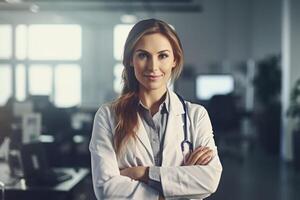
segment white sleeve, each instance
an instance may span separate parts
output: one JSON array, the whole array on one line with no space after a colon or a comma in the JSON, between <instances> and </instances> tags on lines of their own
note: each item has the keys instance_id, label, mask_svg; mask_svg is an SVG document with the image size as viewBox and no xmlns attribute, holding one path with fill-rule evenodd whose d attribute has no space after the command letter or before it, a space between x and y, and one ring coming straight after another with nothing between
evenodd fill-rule
<instances>
[{"instance_id":1,"label":"white sleeve","mask_svg":"<svg viewBox=\"0 0 300 200\"><path fill-rule=\"evenodd\" d=\"M175 167L161 167L160 170L161 180L164 196L168 199L186 198L191 199L202 199L207 197L216 191L221 177L222 170L222 166L218 156L217 149L214 142L212 128L210 120L206 110L202 107L197 107L199 108L190 112L196 112L190 116L194 116L194 118L190 118L193 132L194 146L196 148L200 146L206 146L211 148L214 152L214 156L208 165L181 166Z\"/></svg>"},{"instance_id":2,"label":"white sleeve","mask_svg":"<svg viewBox=\"0 0 300 200\"><path fill-rule=\"evenodd\" d=\"M93 185L96 196L98 200L107 199L150 199L157 200L159 196L158 192L142 182L133 180L128 177L120 175L120 171L118 165L115 152L113 145L113 140L112 127L110 127L111 120L112 120L110 111L106 108L101 107L98 111L95 117L94 122L92 136L89 147L91 154L91 161L92 173Z\"/></svg>"}]
</instances>

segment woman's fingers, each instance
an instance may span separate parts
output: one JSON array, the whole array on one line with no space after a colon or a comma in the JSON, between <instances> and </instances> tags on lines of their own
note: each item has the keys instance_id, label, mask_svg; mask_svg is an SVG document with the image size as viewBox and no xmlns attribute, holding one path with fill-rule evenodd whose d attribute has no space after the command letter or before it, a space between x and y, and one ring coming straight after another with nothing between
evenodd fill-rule
<instances>
[{"instance_id":1,"label":"woman's fingers","mask_svg":"<svg viewBox=\"0 0 300 200\"><path fill-rule=\"evenodd\" d=\"M208 148L206 147L202 147L202 146L197 148L192 152L191 152L187 160L186 165L193 165L197 160L197 158L202 151L206 149L204 148Z\"/></svg>"},{"instance_id":2,"label":"woman's fingers","mask_svg":"<svg viewBox=\"0 0 300 200\"><path fill-rule=\"evenodd\" d=\"M213 156L213 152L214 151L210 150L208 151L202 156L197 160L196 165L207 165L211 160Z\"/></svg>"},{"instance_id":3,"label":"woman's fingers","mask_svg":"<svg viewBox=\"0 0 300 200\"><path fill-rule=\"evenodd\" d=\"M130 167L120 170L120 174L124 176L126 176L132 179L136 180L140 180L144 182L147 182L148 180L148 175L149 167L139 166L135 167Z\"/></svg>"},{"instance_id":4,"label":"woman's fingers","mask_svg":"<svg viewBox=\"0 0 300 200\"><path fill-rule=\"evenodd\" d=\"M206 164L211 160L213 153L213 151L208 147L199 147L196 149L190 154L186 163L186 165L193 165L200 164L202 165L206 163Z\"/></svg>"},{"instance_id":5,"label":"woman's fingers","mask_svg":"<svg viewBox=\"0 0 300 200\"><path fill-rule=\"evenodd\" d=\"M202 150L202 151L195 156L195 160L193 162L194 165L199 164L203 164L203 163L206 159L210 158L211 154L212 154L212 150L211 150L207 148L207 149Z\"/></svg>"},{"instance_id":6,"label":"woman's fingers","mask_svg":"<svg viewBox=\"0 0 300 200\"><path fill-rule=\"evenodd\" d=\"M206 165L212 160L212 156L208 157L205 161L202 161L204 162L198 165Z\"/></svg>"},{"instance_id":7,"label":"woman's fingers","mask_svg":"<svg viewBox=\"0 0 300 200\"><path fill-rule=\"evenodd\" d=\"M195 162L195 157L196 157L198 152L201 152L204 147L199 147L194 150L194 151L190 153L186 162L186 165L193 165L194 160Z\"/></svg>"}]
</instances>

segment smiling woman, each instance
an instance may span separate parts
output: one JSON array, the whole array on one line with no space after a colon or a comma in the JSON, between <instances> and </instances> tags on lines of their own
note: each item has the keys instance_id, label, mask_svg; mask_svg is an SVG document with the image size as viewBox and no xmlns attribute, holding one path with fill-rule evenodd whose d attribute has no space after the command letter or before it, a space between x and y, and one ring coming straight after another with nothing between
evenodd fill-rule
<instances>
[{"instance_id":1,"label":"smiling woman","mask_svg":"<svg viewBox=\"0 0 300 200\"><path fill-rule=\"evenodd\" d=\"M140 84L140 90L141 95L148 91L155 90L156 93L161 96L166 90L167 84L170 78L172 70L176 64L173 53L171 44L165 36L159 33L154 33L156 34L147 35L142 38L137 44L134 51L132 64L134 68L135 75Z\"/></svg>"},{"instance_id":2,"label":"smiling woman","mask_svg":"<svg viewBox=\"0 0 300 200\"><path fill-rule=\"evenodd\" d=\"M222 169L213 137L211 124L207 113L204 107L185 101L179 96L167 89L168 82L177 78L182 70L183 64L183 50L179 39L175 31L166 23L160 20L150 19L138 22L131 30L125 43L123 61L124 68L123 73L123 90L121 96L113 102L101 106L95 116L92 137L90 143L93 183L97 199L163 199L167 198L178 199L202 199L216 191L220 180ZM184 148L185 144L189 145L188 149Z\"/></svg>"}]
</instances>

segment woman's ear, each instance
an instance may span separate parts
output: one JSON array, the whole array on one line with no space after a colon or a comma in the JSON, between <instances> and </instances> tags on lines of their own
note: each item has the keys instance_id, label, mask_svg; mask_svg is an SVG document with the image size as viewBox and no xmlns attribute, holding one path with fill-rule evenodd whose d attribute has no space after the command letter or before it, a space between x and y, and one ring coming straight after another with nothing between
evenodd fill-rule
<instances>
[{"instance_id":1,"label":"woman's ear","mask_svg":"<svg viewBox=\"0 0 300 200\"><path fill-rule=\"evenodd\" d=\"M177 62L175 58L174 59L173 63L172 68L175 68L177 64Z\"/></svg>"}]
</instances>

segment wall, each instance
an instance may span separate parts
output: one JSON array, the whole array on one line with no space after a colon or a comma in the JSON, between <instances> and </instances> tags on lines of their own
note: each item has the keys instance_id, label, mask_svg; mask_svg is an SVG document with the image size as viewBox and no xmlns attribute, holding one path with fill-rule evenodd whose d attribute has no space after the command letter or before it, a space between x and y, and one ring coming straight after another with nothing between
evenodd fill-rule
<instances>
[{"instance_id":1,"label":"wall","mask_svg":"<svg viewBox=\"0 0 300 200\"><path fill-rule=\"evenodd\" d=\"M280 32L277 14L279 0L263 2L256 0L204 0L199 2L203 7L203 12L199 13L151 12L135 12L136 16L140 19L152 17L160 18L168 22L174 26L180 37L185 51L185 63L194 69L195 73L224 72L234 72L234 67L241 62L244 62L250 58L259 58L267 54L275 52L280 52ZM112 90L112 84L113 76L112 72L115 62L113 58L113 39L112 35L114 25L120 23L120 16L125 13L118 12L88 11L64 12L42 12L35 14L27 12L10 12L1 11L0 16L0 23L80 23L83 27L83 55L82 62L83 84L83 106L88 107L97 107L102 103L109 100L115 96ZM190 96L194 95L194 91L191 90L185 95ZM263 12L269 4L268 10L273 11ZM264 27L268 27L265 31Z\"/></svg>"},{"instance_id":2,"label":"wall","mask_svg":"<svg viewBox=\"0 0 300 200\"><path fill-rule=\"evenodd\" d=\"M29 12L11 11L1 11L0 16L0 23L24 24L57 23L80 23L83 27L83 55L82 60L83 86L83 106L88 107L97 107L102 103L109 100L116 95L112 92L113 68L115 62L113 58L113 26L120 23L120 16L125 13L117 12L101 12L93 11L89 12L85 11L67 12L47 12L45 11L34 14ZM215 0L213 1L203 1L204 12L200 13L178 13L170 12L164 13L160 12L136 12L138 19L153 17L160 18L167 21L175 27L181 38L185 52L185 57L186 65L192 66L198 73L205 73L209 72L211 63L221 63L225 56L225 32L224 28L226 24L224 22L225 10L225 1L221 3Z\"/></svg>"},{"instance_id":3,"label":"wall","mask_svg":"<svg viewBox=\"0 0 300 200\"><path fill-rule=\"evenodd\" d=\"M279 54L281 51L281 29L282 25L281 21L282 11L282 0L263 0L265 1L257 0L253 0L252 7L252 26L251 57L255 59L255 60L260 59L267 55L274 54Z\"/></svg>"}]
</instances>

